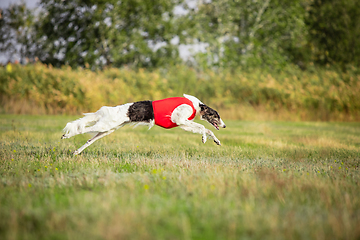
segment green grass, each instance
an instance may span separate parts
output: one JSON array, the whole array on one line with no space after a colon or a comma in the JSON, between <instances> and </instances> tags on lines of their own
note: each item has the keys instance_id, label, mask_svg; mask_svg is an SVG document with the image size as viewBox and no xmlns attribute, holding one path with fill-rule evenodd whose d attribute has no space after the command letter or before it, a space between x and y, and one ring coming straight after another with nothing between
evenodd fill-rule
<instances>
[{"instance_id":1,"label":"green grass","mask_svg":"<svg viewBox=\"0 0 360 240\"><path fill-rule=\"evenodd\" d=\"M201 136L177 129L167 130L155 127L149 131L144 127L125 127L90 146L80 156L72 157L71 152L85 143L89 136L81 135L70 139L60 140L62 129L67 122L76 118L65 116L38 116L0 115L0 239L229 239L360 239L360 176L359 171L360 123L274 122L226 121L228 128L214 132L222 143L220 148L211 141L201 144ZM203 124L211 129L207 122Z\"/></svg>"}]
</instances>

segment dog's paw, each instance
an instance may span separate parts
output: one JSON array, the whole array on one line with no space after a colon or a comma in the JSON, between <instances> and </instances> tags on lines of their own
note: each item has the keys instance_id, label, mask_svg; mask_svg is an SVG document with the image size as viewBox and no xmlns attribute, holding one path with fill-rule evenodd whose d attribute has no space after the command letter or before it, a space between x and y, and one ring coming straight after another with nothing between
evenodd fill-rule
<instances>
[{"instance_id":1,"label":"dog's paw","mask_svg":"<svg viewBox=\"0 0 360 240\"><path fill-rule=\"evenodd\" d=\"M202 137L202 141L204 144L207 140L207 139L206 135L203 135Z\"/></svg>"},{"instance_id":2,"label":"dog's paw","mask_svg":"<svg viewBox=\"0 0 360 240\"><path fill-rule=\"evenodd\" d=\"M214 139L214 141L217 145L221 146L221 144L219 140L218 139Z\"/></svg>"}]
</instances>

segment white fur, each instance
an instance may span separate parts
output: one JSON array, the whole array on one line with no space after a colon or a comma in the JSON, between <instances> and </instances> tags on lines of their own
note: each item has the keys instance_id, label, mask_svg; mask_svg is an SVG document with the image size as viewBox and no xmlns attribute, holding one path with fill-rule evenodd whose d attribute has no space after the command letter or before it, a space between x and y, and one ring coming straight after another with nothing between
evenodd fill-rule
<instances>
[{"instance_id":1,"label":"white fur","mask_svg":"<svg viewBox=\"0 0 360 240\"><path fill-rule=\"evenodd\" d=\"M106 132L111 130L115 130L121 127L125 123L129 122L130 120L127 115L128 108L134 103L130 103L126 104L113 107L102 106L97 112L93 113L86 113L84 117L74 121L67 123L63 131L65 133L62 138L69 138L78 134L97 132Z\"/></svg>"},{"instance_id":2,"label":"white fur","mask_svg":"<svg viewBox=\"0 0 360 240\"><path fill-rule=\"evenodd\" d=\"M225 128L223 127L227 127L226 126L222 119L220 119L220 127Z\"/></svg>"},{"instance_id":3,"label":"white fur","mask_svg":"<svg viewBox=\"0 0 360 240\"><path fill-rule=\"evenodd\" d=\"M74 152L74 156L78 154L97 140L105 136L110 134L119 128L131 122L129 117L127 115L129 107L135 103L129 103L113 107L109 107L105 106L100 108L96 113L86 113L84 117L66 124L62 138L69 138L78 134L89 133L95 133L95 136L87 141L84 145ZM180 126L183 130L201 134L203 143L207 141L207 136L211 138L220 146L220 142L216 137L213 132L207 129L202 125L187 119L192 115L193 111L191 106L184 104L182 104L174 110L171 116L171 121ZM184 94L184 97L190 100L193 104L197 115L199 114L201 109L199 105L203 103L200 100L192 96ZM144 122L135 123L135 127L139 125L148 125L150 129L154 124L154 119L148 123ZM225 125L221 119L221 125L225 126Z\"/></svg>"},{"instance_id":4,"label":"white fur","mask_svg":"<svg viewBox=\"0 0 360 240\"><path fill-rule=\"evenodd\" d=\"M135 128L139 126L148 126L148 130L149 130L155 125L155 121L154 120L150 120L150 122L143 122L133 123L135 124L133 128Z\"/></svg>"},{"instance_id":5,"label":"white fur","mask_svg":"<svg viewBox=\"0 0 360 240\"><path fill-rule=\"evenodd\" d=\"M188 131L195 133L201 134L203 143L205 143L207 139L207 135L208 136L214 140L218 145L221 145L219 140L216 137L213 132L207 129L202 125L198 123L193 122L193 120L188 120L188 118L192 115L193 111L190 105L183 104L179 106L173 111L171 118L171 121L175 123L180 126L183 130ZM192 97L196 99L198 98ZM223 124L222 120L221 121Z\"/></svg>"},{"instance_id":6,"label":"white fur","mask_svg":"<svg viewBox=\"0 0 360 240\"><path fill-rule=\"evenodd\" d=\"M183 96L192 102L194 107L195 107L195 109L197 113L197 116L200 112L200 110L201 110L199 105L202 104L203 104L199 99L193 96L185 94L183 94Z\"/></svg>"},{"instance_id":7,"label":"white fur","mask_svg":"<svg viewBox=\"0 0 360 240\"><path fill-rule=\"evenodd\" d=\"M193 114L193 110L192 107L186 104L179 105L181 106L176 107L172 113L171 117L171 121L179 125L185 124L185 121Z\"/></svg>"}]
</instances>

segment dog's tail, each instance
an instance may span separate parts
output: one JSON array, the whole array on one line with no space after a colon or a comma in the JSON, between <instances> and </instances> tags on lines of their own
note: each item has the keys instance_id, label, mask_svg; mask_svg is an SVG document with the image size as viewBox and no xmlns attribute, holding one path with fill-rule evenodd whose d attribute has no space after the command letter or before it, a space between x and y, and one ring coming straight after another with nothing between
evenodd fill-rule
<instances>
[{"instance_id":1,"label":"dog's tail","mask_svg":"<svg viewBox=\"0 0 360 240\"><path fill-rule=\"evenodd\" d=\"M63 139L72 137L73 136L84 133L85 128L94 125L100 118L102 116L96 113L86 113L84 114L85 116L84 117L71 122L68 122L63 130L64 134L61 138Z\"/></svg>"}]
</instances>

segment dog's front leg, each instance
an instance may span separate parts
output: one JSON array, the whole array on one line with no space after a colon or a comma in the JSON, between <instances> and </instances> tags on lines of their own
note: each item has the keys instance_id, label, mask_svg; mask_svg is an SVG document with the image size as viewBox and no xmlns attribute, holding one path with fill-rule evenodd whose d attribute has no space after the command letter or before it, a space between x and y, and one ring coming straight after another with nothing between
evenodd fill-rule
<instances>
[{"instance_id":1,"label":"dog's front leg","mask_svg":"<svg viewBox=\"0 0 360 240\"><path fill-rule=\"evenodd\" d=\"M205 143L207 139L207 135L212 138L217 145L221 145L220 141L217 139L213 132L205 128L203 125L193 122L187 120L182 124L180 126L183 130L188 131L195 133L202 134L202 142Z\"/></svg>"},{"instance_id":2,"label":"dog's front leg","mask_svg":"<svg viewBox=\"0 0 360 240\"><path fill-rule=\"evenodd\" d=\"M206 134L212 138L217 145L221 145L220 141L219 141L215 135L211 130L205 129L206 130Z\"/></svg>"},{"instance_id":3,"label":"dog's front leg","mask_svg":"<svg viewBox=\"0 0 360 240\"><path fill-rule=\"evenodd\" d=\"M180 126L180 127L186 131L189 131L195 133L202 134L202 142L205 143L207 139L207 135L213 139L216 144L221 145L220 142L212 132L204 127L203 125L188 120L188 118L192 115L193 111L191 107L189 105L183 104L179 106L173 111L173 112L171 116L171 121L175 123Z\"/></svg>"}]
</instances>

